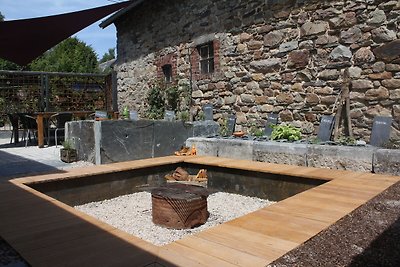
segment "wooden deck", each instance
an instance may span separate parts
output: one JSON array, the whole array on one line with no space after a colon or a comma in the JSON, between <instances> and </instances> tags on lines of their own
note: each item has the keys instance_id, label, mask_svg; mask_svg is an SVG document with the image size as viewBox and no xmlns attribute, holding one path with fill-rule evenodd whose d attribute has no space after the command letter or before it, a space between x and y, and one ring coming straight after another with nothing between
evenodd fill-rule
<instances>
[{"instance_id":1,"label":"wooden deck","mask_svg":"<svg viewBox=\"0 0 400 267\"><path fill-rule=\"evenodd\" d=\"M20 178L0 183L0 235L8 242L33 266L222 266L264 266L301 244L398 181L400 177L343 171L301 167L213 157L171 157L166 157L111 164L79 169L73 169L68 172ZM25 184L46 180L63 179L76 179L89 175L175 163L184 162L304 177L327 180L324 184L247 215L164 246L158 247L99 221L29 187Z\"/></svg>"}]
</instances>

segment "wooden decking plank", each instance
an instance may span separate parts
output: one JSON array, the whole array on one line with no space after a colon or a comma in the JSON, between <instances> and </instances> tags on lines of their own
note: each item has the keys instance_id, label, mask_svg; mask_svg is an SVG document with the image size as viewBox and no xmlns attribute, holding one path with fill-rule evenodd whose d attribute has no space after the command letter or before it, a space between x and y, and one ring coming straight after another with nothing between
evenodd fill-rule
<instances>
[{"instance_id":1,"label":"wooden decking plank","mask_svg":"<svg viewBox=\"0 0 400 267\"><path fill-rule=\"evenodd\" d=\"M195 236L197 238L204 239L224 246L236 250L264 259L266 264L284 254L298 245L298 243L274 237L275 236L266 235L255 229L250 230L229 224L224 224L200 233Z\"/></svg>"},{"instance_id":2,"label":"wooden decking plank","mask_svg":"<svg viewBox=\"0 0 400 267\"><path fill-rule=\"evenodd\" d=\"M173 251L178 254L193 261L197 262L201 264L201 266L208 266L212 267L216 266L221 267L231 267L235 266L237 267L237 265L229 263L230 262L225 261L203 252L199 251L176 242L167 245L162 248L165 249L169 251Z\"/></svg>"},{"instance_id":3,"label":"wooden decking plank","mask_svg":"<svg viewBox=\"0 0 400 267\"><path fill-rule=\"evenodd\" d=\"M344 213L333 206L328 206L325 208L323 208L306 203L305 204L294 201L285 205L283 203L280 205L272 205L268 207L268 211L280 212L296 216L310 219L327 223L332 223L336 221L342 217ZM351 208L345 208L349 211L354 210Z\"/></svg>"},{"instance_id":4,"label":"wooden decking plank","mask_svg":"<svg viewBox=\"0 0 400 267\"><path fill-rule=\"evenodd\" d=\"M320 231L326 227L327 223L291 214L281 213L267 207L245 216L241 217L230 222L227 224L241 227L250 230L256 229L260 233L289 241L298 243L302 241L310 235Z\"/></svg>"},{"instance_id":5,"label":"wooden decking plank","mask_svg":"<svg viewBox=\"0 0 400 267\"><path fill-rule=\"evenodd\" d=\"M175 242L177 243L190 248L204 253L236 265L241 266L265 266L266 260L248 253L243 252L237 248L233 248L214 242L194 236Z\"/></svg>"},{"instance_id":6,"label":"wooden decking plank","mask_svg":"<svg viewBox=\"0 0 400 267\"><path fill-rule=\"evenodd\" d=\"M66 266L145 266L156 262L158 249L154 247L154 251L152 254L149 249L145 250L139 246L135 246L115 236L111 233L99 232L100 233L83 238L71 240L61 240L62 242L58 243L51 247L32 250L24 250L22 256L28 260L34 266L60 266L60 264Z\"/></svg>"}]
</instances>

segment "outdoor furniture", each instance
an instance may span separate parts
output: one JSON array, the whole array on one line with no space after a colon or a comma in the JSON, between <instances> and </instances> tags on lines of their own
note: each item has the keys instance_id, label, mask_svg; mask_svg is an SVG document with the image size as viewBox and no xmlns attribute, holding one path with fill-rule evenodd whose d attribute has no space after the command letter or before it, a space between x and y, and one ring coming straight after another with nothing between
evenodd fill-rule
<instances>
[{"instance_id":1,"label":"outdoor furniture","mask_svg":"<svg viewBox=\"0 0 400 267\"><path fill-rule=\"evenodd\" d=\"M268 113L268 118L266 124L264 132L264 136L270 137L273 130L274 129L270 126L273 125L277 125L278 121L278 114L276 114L270 113L269 115Z\"/></svg>"},{"instance_id":2,"label":"outdoor furniture","mask_svg":"<svg viewBox=\"0 0 400 267\"><path fill-rule=\"evenodd\" d=\"M36 122L36 119L32 116L31 115L33 114L27 113L18 113L19 121L21 122L23 130L23 140L25 140L25 147L27 146L28 140L31 142L31 134L32 134L34 139L36 139L36 133L38 130L38 126Z\"/></svg>"},{"instance_id":3,"label":"outdoor furniture","mask_svg":"<svg viewBox=\"0 0 400 267\"><path fill-rule=\"evenodd\" d=\"M50 116L49 121L53 123L55 127L53 129L49 127L48 130L48 146L50 142L50 131L53 130L54 130L55 136L55 145L57 148L58 142L58 137L57 135L58 131L63 131L64 133L65 127L65 123L69 121L72 121L73 114L70 112L59 112L61 113L57 113Z\"/></svg>"},{"instance_id":4,"label":"outdoor furniture","mask_svg":"<svg viewBox=\"0 0 400 267\"><path fill-rule=\"evenodd\" d=\"M44 145L44 137L46 128L47 128L44 120L57 113L59 112L37 112L33 114L36 118L37 126L37 131L38 147L43 149ZM94 112L92 111L69 111L76 117L84 117L88 116Z\"/></svg>"},{"instance_id":5,"label":"outdoor furniture","mask_svg":"<svg viewBox=\"0 0 400 267\"><path fill-rule=\"evenodd\" d=\"M370 142L371 145L379 147L383 145L388 141L389 141L391 128L392 121L392 117L378 116L376 116L373 121Z\"/></svg>"},{"instance_id":6,"label":"outdoor furniture","mask_svg":"<svg viewBox=\"0 0 400 267\"><path fill-rule=\"evenodd\" d=\"M321 118L319 129L317 136L318 139L323 142L330 141L335 122L334 118L336 118L334 116L324 115Z\"/></svg>"},{"instance_id":7,"label":"outdoor furniture","mask_svg":"<svg viewBox=\"0 0 400 267\"><path fill-rule=\"evenodd\" d=\"M14 139L14 144L17 144L19 141L19 118L17 114L13 114L9 113L7 115L12 126L12 132L11 134L10 145L13 141L13 137Z\"/></svg>"}]
</instances>

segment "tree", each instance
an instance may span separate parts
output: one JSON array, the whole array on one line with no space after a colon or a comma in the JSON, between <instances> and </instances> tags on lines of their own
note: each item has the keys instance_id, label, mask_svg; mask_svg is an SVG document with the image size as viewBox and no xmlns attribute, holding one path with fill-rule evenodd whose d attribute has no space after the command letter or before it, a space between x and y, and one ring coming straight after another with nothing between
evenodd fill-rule
<instances>
[{"instance_id":1,"label":"tree","mask_svg":"<svg viewBox=\"0 0 400 267\"><path fill-rule=\"evenodd\" d=\"M20 70L21 68L20 66L14 63L0 58L0 70ZM0 22L4 21L4 16L0 11Z\"/></svg>"},{"instance_id":2,"label":"tree","mask_svg":"<svg viewBox=\"0 0 400 267\"><path fill-rule=\"evenodd\" d=\"M111 48L107 50L109 51L105 53L100 60L99 63L103 63L113 59L115 58L115 48Z\"/></svg>"},{"instance_id":3,"label":"tree","mask_svg":"<svg viewBox=\"0 0 400 267\"><path fill-rule=\"evenodd\" d=\"M87 45L82 41L75 37L70 37L52 48L39 58L33 61L30 65L30 69L36 71L61 72L90 73L94 73L98 72L97 61L97 56L92 47Z\"/></svg>"}]
</instances>

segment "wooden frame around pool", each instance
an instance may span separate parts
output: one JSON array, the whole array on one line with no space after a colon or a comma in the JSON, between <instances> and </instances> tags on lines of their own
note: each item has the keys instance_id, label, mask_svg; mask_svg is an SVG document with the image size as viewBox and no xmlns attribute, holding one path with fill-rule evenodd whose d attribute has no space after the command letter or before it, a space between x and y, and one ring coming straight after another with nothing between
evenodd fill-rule
<instances>
[{"instance_id":1,"label":"wooden frame around pool","mask_svg":"<svg viewBox=\"0 0 400 267\"><path fill-rule=\"evenodd\" d=\"M400 176L379 175L368 173L302 167L205 156L183 157L170 156L165 157L110 164L69 170L65 172L20 178L0 183L0 235L10 244L33 266L259 266L264 266L278 258L328 227L399 180ZM28 185L36 182L63 179L75 179L96 174L144 168L152 166L165 165L180 162L207 165L294 176L329 181L321 185L244 216L164 246L158 247L97 220L71 207L33 189Z\"/></svg>"}]
</instances>

